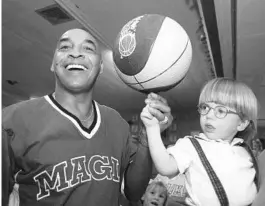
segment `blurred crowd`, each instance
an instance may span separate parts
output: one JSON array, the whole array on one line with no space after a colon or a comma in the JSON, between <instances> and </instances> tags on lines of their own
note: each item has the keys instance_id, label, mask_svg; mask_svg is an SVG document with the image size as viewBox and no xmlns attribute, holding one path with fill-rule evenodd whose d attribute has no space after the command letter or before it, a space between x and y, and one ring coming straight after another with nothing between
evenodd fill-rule
<instances>
[{"instance_id":1,"label":"blurred crowd","mask_svg":"<svg viewBox=\"0 0 265 206\"><path fill-rule=\"evenodd\" d=\"M265 145L263 144L265 144L265 140L260 138L256 138L252 140L251 144L251 148L255 157L258 157L260 153L264 150Z\"/></svg>"}]
</instances>

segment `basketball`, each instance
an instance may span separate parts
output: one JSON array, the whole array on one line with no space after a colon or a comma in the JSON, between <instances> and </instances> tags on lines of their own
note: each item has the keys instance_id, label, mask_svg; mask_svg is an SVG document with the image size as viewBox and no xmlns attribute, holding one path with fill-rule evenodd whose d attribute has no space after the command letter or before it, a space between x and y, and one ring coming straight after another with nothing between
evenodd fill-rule
<instances>
[{"instance_id":1,"label":"basketball","mask_svg":"<svg viewBox=\"0 0 265 206\"><path fill-rule=\"evenodd\" d=\"M144 14L146 15L139 16L126 23L118 34L114 44L113 53L114 66L119 76L123 82L132 88L145 93L166 91L174 87L182 81L186 75L191 63L192 57L192 46L188 35L181 25L174 20L168 17L156 14Z\"/></svg>"}]
</instances>

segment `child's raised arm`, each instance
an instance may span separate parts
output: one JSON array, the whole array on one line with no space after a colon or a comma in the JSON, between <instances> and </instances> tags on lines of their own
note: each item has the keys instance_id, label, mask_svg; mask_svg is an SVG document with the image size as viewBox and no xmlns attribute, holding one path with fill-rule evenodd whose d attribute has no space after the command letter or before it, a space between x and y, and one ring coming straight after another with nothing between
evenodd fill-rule
<instances>
[{"instance_id":1,"label":"child's raised arm","mask_svg":"<svg viewBox=\"0 0 265 206\"><path fill-rule=\"evenodd\" d=\"M178 172L178 167L176 162L173 156L170 155L167 151L162 141L160 133L160 128L158 120L150 114L149 110L149 106L147 105L143 110L141 113L141 119L146 129L148 139L148 143L150 151L150 153L156 168L158 172L162 175L170 177L177 175L179 171Z\"/></svg>"}]
</instances>

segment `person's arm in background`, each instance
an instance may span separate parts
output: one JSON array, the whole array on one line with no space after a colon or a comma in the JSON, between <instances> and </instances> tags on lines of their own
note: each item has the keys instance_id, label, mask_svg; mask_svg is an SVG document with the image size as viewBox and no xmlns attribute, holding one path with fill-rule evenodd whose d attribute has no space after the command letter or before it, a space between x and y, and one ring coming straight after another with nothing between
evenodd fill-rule
<instances>
[{"instance_id":1,"label":"person's arm in background","mask_svg":"<svg viewBox=\"0 0 265 206\"><path fill-rule=\"evenodd\" d=\"M141 134L137 137L129 138L128 144L128 151L135 151L130 153L129 161L130 163L126 169L124 175L124 192L127 199L131 201L136 201L140 200L145 191L150 179L152 175L152 160L150 154L145 130L142 130ZM152 93L148 95L147 101L152 102L153 104L150 109L150 113L156 117L159 121L163 121L167 115L168 121L165 123L160 125L161 131L163 131L171 125L173 119L170 108L167 103L165 99L158 95Z\"/></svg>"},{"instance_id":2,"label":"person's arm in background","mask_svg":"<svg viewBox=\"0 0 265 206\"><path fill-rule=\"evenodd\" d=\"M265 204L265 150L263 150L263 152L259 155L258 160L259 173L260 187L257 195L252 205L253 206L264 206Z\"/></svg>"},{"instance_id":3,"label":"person's arm in background","mask_svg":"<svg viewBox=\"0 0 265 206\"><path fill-rule=\"evenodd\" d=\"M10 141L13 135L12 130L4 129L2 127L2 204L3 206L7 206L9 201L9 195L11 194L13 187L14 182L13 179L13 169L12 152L10 146Z\"/></svg>"},{"instance_id":4,"label":"person's arm in background","mask_svg":"<svg viewBox=\"0 0 265 206\"><path fill-rule=\"evenodd\" d=\"M146 188L148 184L152 174L152 159L151 159L149 150L148 146L143 143L142 144L138 138L139 137L133 136L128 139L128 143L127 151L132 154L130 154L129 161L130 162L124 173L124 192L127 199L134 202L140 200L145 191Z\"/></svg>"}]
</instances>

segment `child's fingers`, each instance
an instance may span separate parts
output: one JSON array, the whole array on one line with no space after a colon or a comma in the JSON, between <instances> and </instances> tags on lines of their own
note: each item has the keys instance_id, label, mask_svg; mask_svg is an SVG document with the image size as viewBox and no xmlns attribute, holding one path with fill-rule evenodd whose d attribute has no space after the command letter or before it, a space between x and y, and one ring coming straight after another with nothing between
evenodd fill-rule
<instances>
[{"instance_id":1,"label":"child's fingers","mask_svg":"<svg viewBox=\"0 0 265 206\"><path fill-rule=\"evenodd\" d=\"M168 104L166 99L159 95L155 93L152 93L148 94L147 98L153 100L159 101L167 105Z\"/></svg>"},{"instance_id":2,"label":"child's fingers","mask_svg":"<svg viewBox=\"0 0 265 206\"><path fill-rule=\"evenodd\" d=\"M152 118L153 120L153 115L150 113L148 108L150 107L148 105L144 107L141 113L141 117L143 117L151 120Z\"/></svg>"},{"instance_id":3,"label":"child's fingers","mask_svg":"<svg viewBox=\"0 0 265 206\"><path fill-rule=\"evenodd\" d=\"M166 114L164 113L169 113L171 112L171 108L168 105L167 100L162 97L161 96L154 93L151 93L149 94L147 99L145 99L145 103L151 107L155 108L153 109L160 110L160 112ZM157 112L155 112L155 113L159 119L160 121L160 116L163 120L164 118L165 117L161 115Z\"/></svg>"},{"instance_id":4,"label":"child's fingers","mask_svg":"<svg viewBox=\"0 0 265 206\"><path fill-rule=\"evenodd\" d=\"M158 101L151 101L149 104L149 106L157 110L161 111L161 113L170 113L171 111L170 107L166 104L162 102Z\"/></svg>"}]
</instances>

